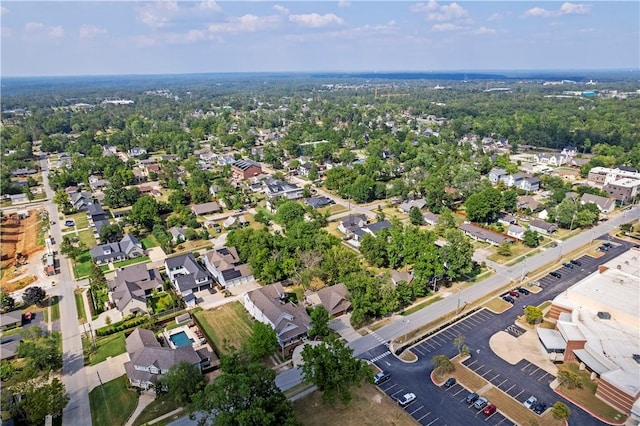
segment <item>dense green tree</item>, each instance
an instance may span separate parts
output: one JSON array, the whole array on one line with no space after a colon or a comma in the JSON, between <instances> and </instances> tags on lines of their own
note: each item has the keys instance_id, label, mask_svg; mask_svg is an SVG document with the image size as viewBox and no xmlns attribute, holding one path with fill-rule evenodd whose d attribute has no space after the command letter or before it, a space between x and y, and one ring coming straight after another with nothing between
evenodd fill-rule
<instances>
[{"instance_id":1,"label":"dense green tree","mask_svg":"<svg viewBox=\"0 0 640 426\"><path fill-rule=\"evenodd\" d=\"M11 296L5 292L0 290L0 310L3 312L8 312L13 310L15 306L15 299Z\"/></svg>"},{"instance_id":2,"label":"dense green tree","mask_svg":"<svg viewBox=\"0 0 640 426\"><path fill-rule=\"evenodd\" d=\"M153 197L146 195L139 198L132 207L132 209L129 215L129 219L135 224L142 226L149 230L153 228L154 224L160 220L159 216L160 210L157 202Z\"/></svg>"},{"instance_id":3,"label":"dense green tree","mask_svg":"<svg viewBox=\"0 0 640 426\"><path fill-rule=\"evenodd\" d=\"M552 405L552 413L553 417L559 420L567 420L569 417L571 412L568 406L565 404L559 401L558 401Z\"/></svg>"},{"instance_id":4,"label":"dense green tree","mask_svg":"<svg viewBox=\"0 0 640 426\"><path fill-rule=\"evenodd\" d=\"M53 202L58 205L58 206L63 213L70 213L72 210L72 206L70 197L68 193L63 189L58 189L55 193L52 199Z\"/></svg>"},{"instance_id":5,"label":"dense green tree","mask_svg":"<svg viewBox=\"0 0 640 426\"><path fill-rule=\"evenodd\" d=\"M222 374L205 387L203 391L194 396L194 403L190 405L190 412L198 411L202 415L197 422L201 426L206 424L217 425L253 425L276 426L293 426L299 424L291 405L280 389L275 384L275 372L257 362L243 363L238 354L222 357L221 364Z\"/></svg>"},{"instance_id":6,"label":"dense green tree","mask_svg":"<svg viewBox=\"0 0 640 426\"><path fill-rule=\"evenodd\" d=\"M351 400L351 387L360 385L361 381L371 376L366 363L352 356L353 350L347 347L336 338L326 340L321 344L313 346L309 345L305 346L302 352L303 365L302 370L304 380L314 384L323 392L323 400L328 403L333 403L337 397L345 404Z\"/></svg>"},{"instance_id":7,"label":"dense green tree","mask_svg":"<svg viewBox=\"0 0 640 426\"><path fill-rule=\"evenodd\" d=\"M245 353L248 353L250 358L254 360L260 360L267 356L272 355L276 350L278 346L277 336L273 328L267 324L258 321L254 321L251 334L246 343Z\"/></svg>"},{"instance_id":8,"label":"dense green tree","mask_svg":"<svg viewBox=\"0 0 640 426\"><path fill-rule=\"evenodd\" d=\"M456 280L470 274L473 270L473 262L472 258L474 251L473 245L465 235L460 231L456 229L449 229L445 235L448 244L442 247L440 255L443 263L446 267L446 276L452 280Z\"/></svg>"},{"instance_id":9,"label":"dense green tree","mask_svg":"<svg viewBox=\"0 0 640 426\"><path fill-rule=\"evenodd\" d=\"M455 371L455 365L447 356L443 355L436 355L432 357L432 361L435 369L443 373L450 373Z\"/></svg>"},{"instance_id":10,"label":"dense green tree","mask_svg":"<svg viewBox=\"0 0 640 426\"><path fill-rule=\"evenodd\" d=\"M465 205L467 216L469 220L474 222L489 223L494 222L497 218L503 206L502 195L498 189L489 187L478 193L473 194L466 200Z\"/></svg>"},{"instance_id":11,"label":"dense green tree","mask_svg":"<svg viewBox=\"0 0 640 426\"><path fill-rule=\"evenodd\" d=\"M409 215L409 219L412 225L417 225L415 226L424 224L424 219L422 213L418 207L414 206L410 209Z\"/></svg>"},{"instance_id":12,"label":"dense green tree","mask_svg":"<svg viewBox=\"0 0 640 426\"><path fill-rule=\"evenodd\" d=\"M69 397L66 393L64 384L58 378L53 378L49 383L43 382L29 388L23 393L23 398L19 406L19 410L23 411L29 423L33 425L44 424L45 416L51 415L55 418L60 417L63 410L69 402Z\"/></svg>"},{"instance_id":13,"label":"dense green tree","mask_svg":"<svg viewBox=\"0 0 640 426\"><path fill-rule=\"evenodd\" d=\"M163 379L163 383L166 387L169 395L179 406L184 406L192 402L193 396L199 392L204 386L204 379L199 367L185 361L182 361L172 366Z\"/></svg>"},{"instance_id":14,"label":"dense green tree","mask_svg":"<svg viewBox=\"0 0 640 426\"><path fill-rule=\"evenodd\" d=\"M46 297L46 292L42 287L36 286L26 288L24 291L22 297L22 299L25 305L28 306L34 305L41 306Z\"/></svg>"},{"instance_id":15,"label":"dense green tree","mask_svg":"<svg viewBox=\"0 0 640 426\"><path fill-rule=\"evenodd\" d=\"M527 229L524 234L524 238L523 241L526 246L533 248L538 246L539 244L539 236L537 232L530 229Z\"/></svg>"},{"instance_id":16,"label":"dense green tree","mask_svg":"<svg viewBox=\"0 0 640 426\"><path fill-rule=\"evenodd\" d=\"M579 374L567 369L560 369L557 374L557 378L561 386L568 388L566 389L582 388L584 384L582 379Z\"/></svg>"},{"instance_id":17,"label":"dense green tree","mask_svg":"<svg viewBox=\"0 0 640 426\"><path fill-rule=\"evenodd\" d=\"M508 257L512 255L511 245L508 241L504 241L498 246L497 250L497 254L501 256Z\"/></svg>"},{"instance_id":18,"label":"dense green tree","mask_svg":"<svg viewBox=\"0 0 640 426\"><path fill-rule=\"evenodd\" d=\"M387 239L381 234L389 234L381 231L376 237L369 234L364 235L361 240L360 251L364 258L372 265L378 267L384 267L388 266L389 262L387 248Z\"/></svg>"},{"instance_id":19,"label":"dense green tree","mask_svg":"<svg viewBox=\"0 0 640 426\"><path fill-rule=\"evenodd\" d=\"M328 311L321 305L312 309L310 314L312 327L308 334L312 337L318 337L323 338L327 337L330 333L329 323L330 317Z\"/></svg>"},{"instance_id":20,"label":"dense green tree","mask_svg":"<svg viewBox=\"0 0 640 426\"><path fill-rule=\"evenodd\" d=\"M440 236L444 236L448 229L457 229L455 218L453 213L448 207L444 207L439 215L438 220L435 226L435 232Z\"/></svg>"},{"instance_id":21,"label":"dense green tree","mask_svg":"<svg viewBox=\"0 0 640 426\"><path fill-rule=\"evenodd\" d=\"M101 227L99 234L100 241L104 244L109 243L116 242L121 240L123 236L123 231L119 224L109 224Z\"/></svg>"},{"instance_id":22,"label":"dense green tree","mask_svg":"<svg viewBox=\"0 0 640 426\"><path fill-rule=\"evenodd\" d=\"M531 324L535 324L541 321L543 317L543 313L541 309L536 306L528 305L530 306L526 306L524 311L525 313L525 318L527 322Z\"/></svg>"},{"instance_id":23,"label":"dense green tree","mask_svg":"<svg viewBox=\"0 0 640 426\"><path fill-rule=\"evenodd\" d=\"M303 206L299 203L295 201L290 200L286 201L279 206L275 216L275 221L280 224L288 228L292 226L295 222L302 221L304 218L305 211Z\"/></svg>"}]
</instances>

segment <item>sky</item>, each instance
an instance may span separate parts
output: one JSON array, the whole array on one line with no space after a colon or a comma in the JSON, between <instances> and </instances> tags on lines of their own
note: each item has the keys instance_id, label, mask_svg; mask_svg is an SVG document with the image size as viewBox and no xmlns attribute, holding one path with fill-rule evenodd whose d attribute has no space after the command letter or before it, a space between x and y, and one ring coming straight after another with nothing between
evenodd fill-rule
<instances>
[{"instance_id":1,"label":"sky","mask_svg":"<svg viewBox=\"0 0 640 426\"><path fill-rule=\"evenodd\" d=\"M0 6L0 75L5 76L37 76L198 73L208 72L431 71L629 69L638 69L640 65L640 1L594 1L586 2L466 1L450 2L431 0L419 2L393 1L154 1L3 1Z\"/></svg>"}]
</instances>

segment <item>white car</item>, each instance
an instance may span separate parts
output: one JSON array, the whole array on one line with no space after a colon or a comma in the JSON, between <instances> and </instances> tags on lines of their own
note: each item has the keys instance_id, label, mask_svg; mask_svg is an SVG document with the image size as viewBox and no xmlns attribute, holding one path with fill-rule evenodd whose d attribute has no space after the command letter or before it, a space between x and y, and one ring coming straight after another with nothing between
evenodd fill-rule
<instances>
[{"instance_id":1,"label":"white car","mask_svg":"<svg viewBox=\"0 0 640 426\"><path fill-rule=\"evenodd\" d=\"M416 399L416 395L413 393L408 393L397 399L399 405L403 406L403 407L414 401Z\"/></svg>"},{"instance_id":2,"label":"white car","mask_svg":"<svg viewBox=\"0 0 640 426\"><path fill-rule=\"evenodd\" d=\"M535 405L537 401L537 399L535 396L531 396L524 402L524 406L529 409L532 409Z\"/></svg>"}]
</instances>

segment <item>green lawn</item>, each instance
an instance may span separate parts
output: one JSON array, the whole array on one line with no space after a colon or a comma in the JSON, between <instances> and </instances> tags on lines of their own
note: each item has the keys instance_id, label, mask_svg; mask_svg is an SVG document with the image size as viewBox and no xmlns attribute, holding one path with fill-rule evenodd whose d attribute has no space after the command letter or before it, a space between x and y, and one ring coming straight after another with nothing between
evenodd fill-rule
<instances>
[{"instance_id":1,"label":"green lawn","mask_svg":"<svg viewBox=\"0 0 640 426\"><path fill-rule=\"evenodd\" d=\"M126 260L114 263L113 265L115 269L124 267L129 265L146 262L150 260L151 259L147 256L143 256L135 258ZM101 268L103 272L106 272L110 270L109 265L102 265Z\"/></svg>"},{"instance_id":2,"label":"green lawn","mask_svg":"<svg viewBox=\"0 0 640 426\"><path fill-rule=\"evenodd\" d=\"M251 324L248 313L240 302L232 302L216 308L196 313L194 315L207 337L210 343L214 345L220 354L227 354L231 352L231 348L240 349L251 333Z\"/></svg>"},{"instance_id":3,"label":"green lawn","mask_svg":"<svg viewBox=\"0 0 640 426\"><path fill-rule=\"evenodd\" d=\"M154 314L157 314L166 310L174 308L176 304L172 297L170 293L164 292L160 292L153 296L148 299L150 305L153 310Z\"/></svg>"},{"instance_id":4,"label":"green lawn","mask_svg":"<svg viewBox=\"0 0 640 426\"><path fill-rule=\"evenodd\" d=\"M101 338L97 338L95 342L97 348L91 355L86 353L91 350L93 342L88 339L84 340L85 360L87 360L87 354L88 356L88 365L95 365L106 360L109 357L113 357L121 354L126 351L125 340L125 336L124 331Z\"/></svg>"},{"instance_id":5,"label":"green lawn","mask_svg":"<svg viewBox=\"0 0 640 426\"><path fill-rule=\"evenodd\" d=\"M411 314L428 306L441 300L442 300L442 296L436 296L426 301L410 307L410 308L404 310L401 314L401 315L406 316Z\"/></svg>"},{"instance_id":6,"label":"green lawn","mask_svg":"<svg viewBox=\"0 0 640 426\"><path fill-rule=\"evenodd\" d=\"M75 292L74 290L74 294L76 305L78 318L80 322L81 323L86 323L86 315L84 302L82 294L84 292L81 290L76 290Z\"/></svg>"},{"instance_id":7,"label":"green lawn","mask_svg":"<svg viewBox=\"0 0 640 426\"><path fill-rule=\"evenodd\" d=\"M158 244L156 238L152 235L150 234L139 240L142 242L144 248L147 249L152 248L158 246Z\"/></svg>"},{"instance_id":8,"label":"green lawn","mask_svg":"<svg viewBox=\"0 0 640 426\"><path fill-rule=\"evenodd\" d=\"M78 233L78 238L80 242L85 243L86 247L91 248L97 245L97 243L92 230L86 229L79 232Z\"/></svg>"},{"instance_id":9,"label":"green lawn","mask_svg":"<svg viewBox=\"0 0 640 426\"><path fill-rule=\"evenodd\" d=\"M135 409L138 401L138 393L127 388L128 382L126 375L120 377L95 388L89 394L89 401L90 403L92 426L104 426L123 425Z\"/></svg>"},{"instance_id":10,"label":"green lawn","mask_svg":"<svg viewBox=\"0 0 640 426\"><path fill-rule=\"evenodd\" d=\"M135 426L139 426L144 425L153 420L178 408L180 408L168 394L165 395L159 396L141 412L135 420L133 424Z\"/></svg>"},{"instance_id":11,"label":"green lawn","mask_svg":"<svg viewBox=\"0 0 640 426\"><path fill-rule=\"evenodd\" d=\"M73 270L74 274L76 280L87 277L89 275L91 268L92 260L88 250L80 255L74 262Z\"/></svg>"},{"instance_id":12,"label":"green lawn","mask_svg":"<svg viewBox=\"0 0 640 426\"><path fill-rule=\"evenodd\" d=\"M60 310L59 301L57 296L54 296L51 302L51 321L55 321L60 319Z\"/></svg>"},{"instance_id":13,"label":"green lawn","mask_svg":"<svg viewBox=\"0 0 640 426\"><path fill-rule=\"evenodd\" d=\"M87 228L89 225L87 214L86 212L81 212L70 215L65 215L65 220L74 220L75 224L75 225L78 229Z\"/></svg>"}]
</instances>

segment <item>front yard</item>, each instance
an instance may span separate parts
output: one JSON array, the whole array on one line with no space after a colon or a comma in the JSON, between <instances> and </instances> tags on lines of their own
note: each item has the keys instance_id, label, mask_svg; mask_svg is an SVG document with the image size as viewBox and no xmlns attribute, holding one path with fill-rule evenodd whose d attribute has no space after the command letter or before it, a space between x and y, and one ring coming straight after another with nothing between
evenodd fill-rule
<instances>
[{"instance_id":1,"label":"front yard","mask_svg":"<svg viewBox=\"0 0 640 426\"><path fill-rule=\"evenodd\" d=\"M73 220L75 223L76 228L79 229L87 228L89 225L87 214L86 212L80 212L70 215L66 215L64 220Z\"/></svg>"},{"instance_id":2,"label":"front yard","mask_svg":"<svg viewBox=\"0 0 640 426\"><path fill-rule=\"evenodd\" d=\"M73 271L75 279L78 280L88 277L90 273L92 261L89 251L88 250L79 255L74 262L73 260Z\"/></svg>"},{"instance_id":3,"label":"front yard","mask_svg":"<svg viewBox=\"0 0 640 426\"><path fill-rule=\"evenodd\" d=\"M251 334L251 324L248 313L240 302L233 302L221 306L217 308L199 312L194 314L194 317L206 335L210 343L214 345L220 355L229 354L233 348L240 349Z\"/></svg>"},{"instance_id":4,"label":"front yard","mask_svg":"<svg viewBox=\"0 0 640 426\"><path fill-rule=\"evenodd\" d=\"M140 263L147 262L150 260L149 256L144 256L138 257L118 262L113 263L114 270L115 269L116 269L131 265ZM107 272L111 270L109 264L101 266L101 270L104 272Z\"/></svg>"},{"instance_id":5,"label":"front yard","mask_svg":"<svg viewBox=\"0 0 640 426\"><path fill-rule=\"evenodd\" d=\"M157 397L154 401L146 407L143 410L134 421L133 426L140 426L145 425L149 422L180 407L168 393Z\"/></svg>"},{"instance_id":6,"label":"front yard","mask_svg":"<svg viewBox=\"0 0 640 426\"><path fill-rule=\"evenodd\" d=\"M120 332L101 338L96 338L96 351L93 350L93 342L89 339L83 339L83 347L84 351L85 365L95 365L106 360L109 357L114 357L123 353L126 351L125 338L125 332Z\"/></svg>"},{"instance_id":7,"label":"front yard","mask_svg":"<svg viewBox=\"0 0 640 426\"><path fill-rule=\"evenodd\" d=\"M91 413L91 422L93 426L103 426L124 425L137 406L138 396L137 392L128 388L128 379L124 375L95 388L89 393L89 398Z\"/></svg>"}]
</instances>

